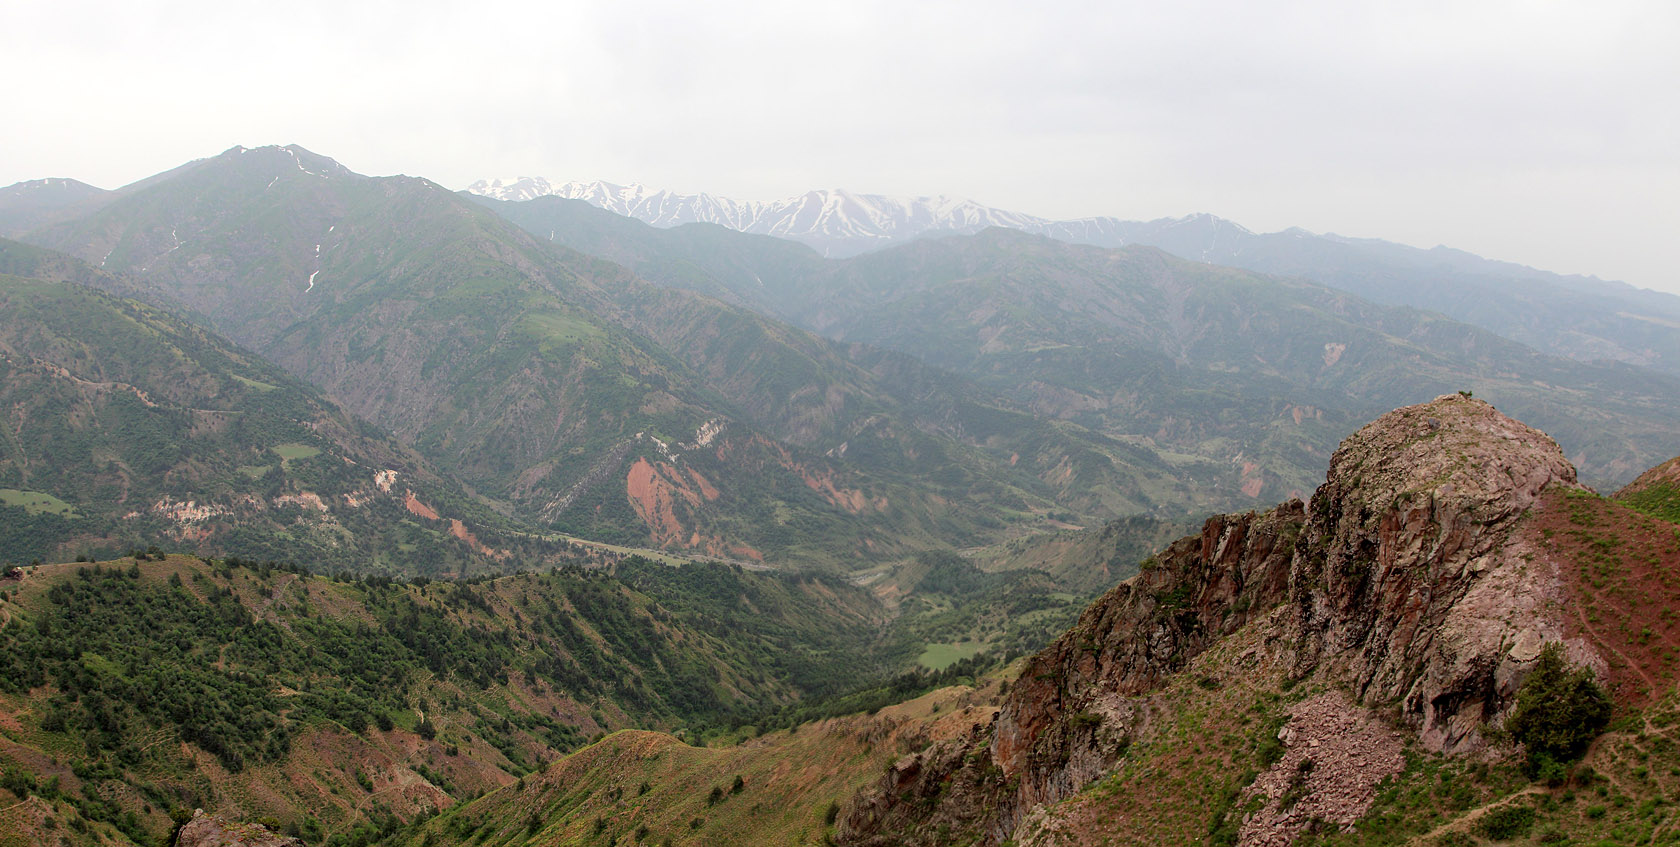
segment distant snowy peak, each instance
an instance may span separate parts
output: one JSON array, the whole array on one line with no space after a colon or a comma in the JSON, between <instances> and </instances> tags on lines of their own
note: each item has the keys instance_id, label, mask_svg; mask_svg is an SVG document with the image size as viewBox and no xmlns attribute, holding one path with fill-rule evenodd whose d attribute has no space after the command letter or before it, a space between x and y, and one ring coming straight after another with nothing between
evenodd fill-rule
<instances>
[{"instance_id":1,"label":"distant snowy peak","mask_svg":"<svg viewBox=\"0 0 1680 847\"><path fill-rule=\"evenodd\" d=\"M833 190L817 190L780 201L750 202L704 194L686 195L597 181L557 183L537 176L480 181L468 187L470 193L502 200L523 201L551 195L580 201L663 228L698 222L716 224L744 232L775 236L804 242L831 256L852 255L931 233L973 233L989 227L1003 227L1073 241L1118 246L1121 221L1110 217L1058 222L948 197L898 197Z\"/></svg>"}]
</instances>

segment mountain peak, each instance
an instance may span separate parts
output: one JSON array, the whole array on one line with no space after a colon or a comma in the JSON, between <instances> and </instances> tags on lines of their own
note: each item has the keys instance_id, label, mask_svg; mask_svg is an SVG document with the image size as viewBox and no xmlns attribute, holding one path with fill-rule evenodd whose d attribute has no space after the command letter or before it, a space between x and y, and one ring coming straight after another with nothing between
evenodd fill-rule
<instances>
[{"instance_id":1,"label":"mountain peak","mask_svg":"<svg viewBox=\"0 0 1680 847\"><path fill-rule=\"evenodd\" d=\"M268 168L277 168L283 173L294 169L308 175L323 178L338 178L359 176L331 158L314 153L299 145L273 145L251 148L236 145L215 157L213 161L233 163L237 161L242 167L258 161Z\"/></svg>"}]
</instances>

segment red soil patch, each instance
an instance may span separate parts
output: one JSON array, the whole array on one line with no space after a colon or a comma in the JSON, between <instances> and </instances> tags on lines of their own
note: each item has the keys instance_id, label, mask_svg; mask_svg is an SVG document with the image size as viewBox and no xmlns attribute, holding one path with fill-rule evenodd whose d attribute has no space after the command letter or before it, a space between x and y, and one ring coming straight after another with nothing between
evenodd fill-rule
<instances>
[{"instance_id":1,"label":"red soil patch","mask_svg":"<svg viewBox=\"0 0 1680 847\"><path fill-rule=\"evenodd\" d=\"M886 505L884 498L879 498L873 503L864 492L856 489L842 488L835 483L833 471L827 470L813 472L797 464L789 467L799 474L805 485L823 496L828 502L853 514L859 514L873 507L876 511L884 510Z\"/></svg>"},{"instance_id":2,"label":"red soil patch","mask_svg":"<svg viewBox=\"0 0 1680 847\"><path fill-rule=\"evenodd\" d=\"M674 481L670 472L676 470L662 463L657 467L644 458L636 461L626 476L626 490L632 506L649 530L656 547L683 543L685 533L683 525L676 515L674 507L675 499L680 496L692 504L698 501L698 495L682 486L680 480Z\"/></svg>"},{"instance_id":3,"label":"red soil patch","mask_svg":"<svg viewBox=\"0 0 1680 847\"><path fill-rule=\"evenodd\" d=\"M727 547L728 552L732 555L751 559L757 561L763 561L763 554L755 548L742 544L732 544Z\"/></svg>"},{"instance_id":4,"label":"red soil patch","mask_svg":"<svg viewBox=\"0 0 1680 847\"><path fill-rule=\"evenodd\" d=\"M1259 464L1249 461L1245 461L1241 464L1240 477L1241 481L1240 489L1245 496L1253 498L1259 495L1264 486L1264 480Z\"/></svg>"},{"instance_id":5,"label":"red soil patch","mask_svg":"<svg viewBox=\"0 0 1680 847\"><path fill-rule=\"evenodd\" d=\"M883 497L871 498L861 490L846 488L836 483L835 472L829 468L811 469L799 462L781 445L756 435L744 446L758 449L768 454L769 461L800 478L803 484L820 495L828 502L853 514L859 514L867 510L884 511L888 508L888 501ZM720 444L717 454L720 460L729 461L725 446ZM729 452L737 449L730 445Z\"/></svg>"},{"instance_id":6,"label":"red soil patch","mask_svg":"<svg viewBox=\"0 0 1680 847\"><path fill-rule=\"evenodd\" d=\"M1611 690L1617 701L1637 707L1674 689L1680 658L1680 533L1680 527L1645 515L1613 501L1595 495L1554 490L1545 493L1542 507L1523 528L1524 540L1556 562L1569 602L1563 618L1570 635L1587 638L1608 661Z\"/></svg>"},{"instance_id":7,"label":"red soil patch","mask_svg":"<svg viewBox=\"0 0 1680 847\"><path fill-rule=\"evenodd\" d=\"M505 559L511 555L510 551L491 548L483 543L458 519L450 518L450 531L451 535L467 543L470 548L483 555L499 561Z\"/></svg>"},{"instance_id":8,"label":"red soil patch","mask_svg":"<svg viewBox=\"0 0 1680 847\"><path fill-rule=\"evenodd\" d=\"M436 520L440 519L439 514L421 501L411 491L406 494L405 505L410 512L419 516L432 520Z\"/></svg>"},{"instance_id":9,"label":"red soil patch","mask_svg":"<svg viewBox=\"0 0 1680 847\"><path fill-rule=\"evenodd\" d=\"M762 553L752 547L727 542L718 537L687 529L677 514L676 506L679 500L691 507L699 506L703 502L717 499L720 495L718 489L696 471L661 461L651 461L639 458L626 475L626 489L631 505L650 532L656 547L683 547L703 551L706 555L762 560Z\"/></svg>"}]
</instances>

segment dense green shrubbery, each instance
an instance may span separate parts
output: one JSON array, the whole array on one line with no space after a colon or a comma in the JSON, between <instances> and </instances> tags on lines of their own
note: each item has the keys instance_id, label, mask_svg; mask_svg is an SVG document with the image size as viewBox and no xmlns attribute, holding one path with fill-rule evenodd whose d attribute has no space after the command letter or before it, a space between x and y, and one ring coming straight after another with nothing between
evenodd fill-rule
<instances>
[{"instance_id":1,"label":"dense green shrubbery","mask_svg":"<svg viewBox=\"0 0 1680 847\"><path fill-rule=\"evenodd\" d=\"M1680 523L1680 488L1666 483L1654 483L1634 493L1621 498L1624 503L1634 509L1671 522Z\"/></svg>"},{"instance_id":2,"label":"dense green shrubbery","mask_svg":"<svg viewBox=\"0 0 1680 847\"><path fill-rule=\"evenodd\" d=\"M1526 748L1531 772L1548 776L1558 769L1558 764L1578 759L1608 724L1613 709L1610 698L1596 681L1590 669L1569 667L1560 645L1552 642L1543 649L1536 666L1517 693L1516 704L1505 724L1505 729Z\"/></svg>"},{"instance_id":3,"label":"dense green shrubbery","mask_svg":"<svg viewBox=\"0 0 1680 847\"><path fill-rule=\"evenodd\" d=\"M1527 835L1532 827L1535 819L1535 811L1533 806L1512 804L1500 807L1484 814L1477 822L1476 828L1483 836L1499 842Z\"/></svg>"}]
</instances>

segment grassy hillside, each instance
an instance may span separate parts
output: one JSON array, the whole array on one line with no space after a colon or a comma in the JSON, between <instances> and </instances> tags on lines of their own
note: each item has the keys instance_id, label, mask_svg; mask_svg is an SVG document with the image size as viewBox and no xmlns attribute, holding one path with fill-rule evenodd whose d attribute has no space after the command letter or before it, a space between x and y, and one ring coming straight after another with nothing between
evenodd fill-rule
<instances>
[{"instance_id":1,"label":"grassy hillside","mask_svg":"<svg viewBox=\"0 0 1680 847\"><path fill-rule=\"evenodd\" d=\"M875 712L813 722L725 747L691 747L667 735L641 732L617 733L531 777L449 811L414 830L401 833L386 843L409 846L469 842L493 845L626 844L717 844L814 845L827 843L839 806L885 765L936 740L971 731L994 715L1001 678L991 677L973 686L952 686Z\"/></svg>"}]
</instances>

